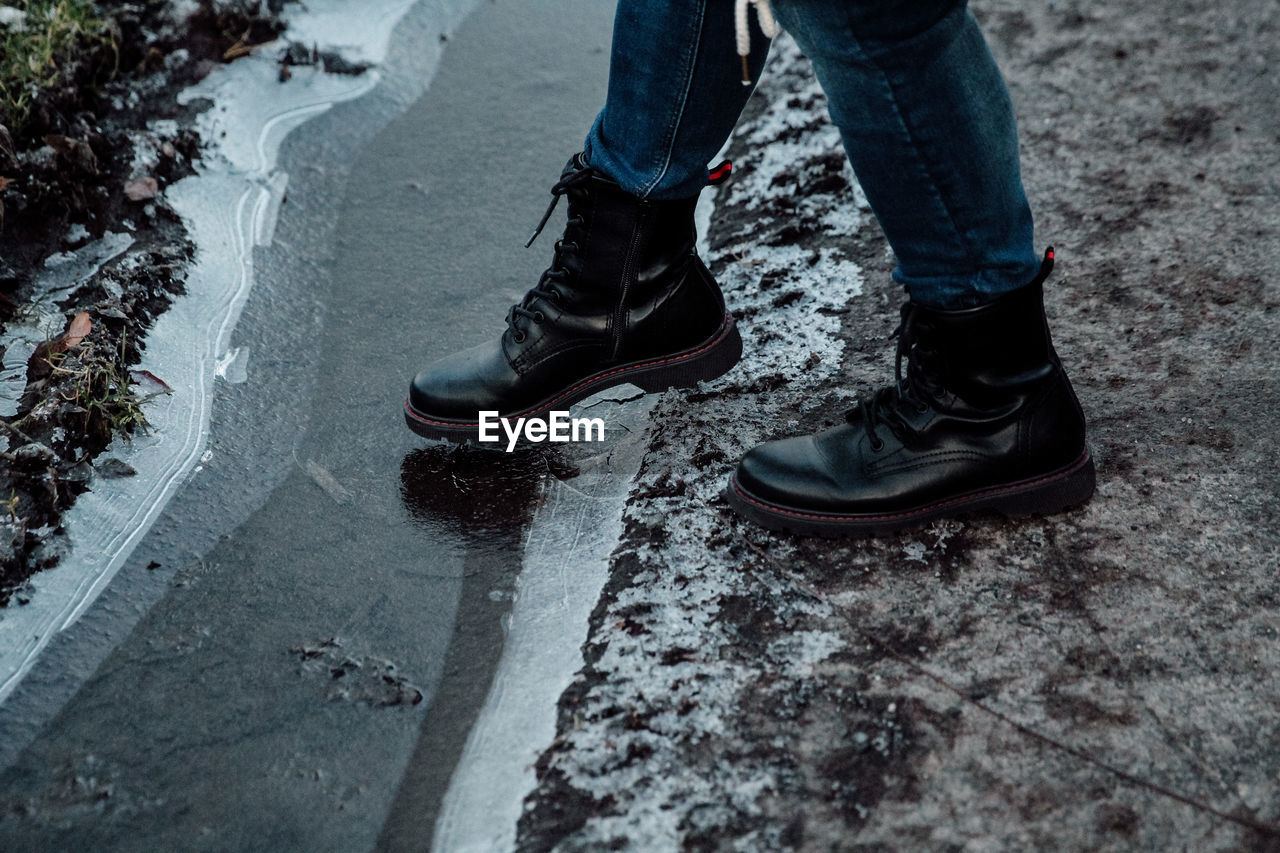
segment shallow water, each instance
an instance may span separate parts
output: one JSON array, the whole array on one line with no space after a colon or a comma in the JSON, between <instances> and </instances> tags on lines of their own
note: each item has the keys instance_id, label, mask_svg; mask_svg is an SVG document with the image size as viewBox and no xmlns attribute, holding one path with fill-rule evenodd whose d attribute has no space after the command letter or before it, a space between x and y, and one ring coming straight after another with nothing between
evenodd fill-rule
<instances>
[{"instance_id":1,"label":"shallow water","mask_svg":"<svg viewBox=\"0 0 1280 853\"><path fill-rule=\"evenodd\" d=\"M606 517L620 506L635 463L610 455L618 439L640 435L644 404L616 418L608 447L509 455L424 444L405 429L400 411L406 380L428 359L495 332L507 305L536 279L551 249L520 246L603 95L611 11L580 0L533 12L514 2L484 9L491 23L457 35L459 62L421 96L440 55L475 2L417 4L402 19L380 71L366 78L328 77L301 69L282 87L269 63L237 62L245 79L207 81L193 96L223 98L205 119L223 144L196 181L169 190L200 245L187 296L156 326L144 365L179 390L152 409L153 434L108 451L139 469L136 479L97 482L68 519L77 549L60 569L40 577L33 604L5 623L22 658L10 670L0 719L0 798L19 796L34 804L29 820L0 827L51 848L68 838L126 849L184 846L210 826L220 846L300 849L319 838L339 847L418 845L430 828L459 756L484 757L467 738L499 669L509 631L561 652L527 700L525 756L502 756L518 783L506 791L517 812L529 761L554 729L554 700L576 666L579 647L613 539ZM93 825L60 797L89 753L128 806L117 820ZM538 577L551 578L557 591L544 611L511 605ZM450 825L456 837L492 817L455 795ZM486 711L484 732L521 733L509 718ZM528 618L542 616L561 635L530 634ZM583 571L566 573L553 556L562 546ZM582 25L569 35L556 22L569 17Z\"/></svg>"},{"instance_id":2,"label":"shallow water","mask_svg":"<svg viewBox=\"0 0 1280 853\"><path fill-rule=\"evenodd\" d=\"M377 68L360 77L323 74L312 68L300 68L288 86L279 85L273 61L256 56L222 67L187 92L180 100L211 99L214 106L199 119L202 137L210 142L196 175L170 186L167 199L183 218L199 250L183 297L155 322L139 367L163 377L176 393L154 402L147 411L152 428L146 437L117 441L107 452L135 468L138 476L98 481L64 517L74 548L57 566L32 580L31 604L0 614L0 702L12 692L52 636L75 622L112 579L183 481L197 468L207 445L215 376L244 372L228 343L254 281L254 248L270 244L289 176L277 167L280 146L289 132L334 105L367 94L381 79ZM351 17L341 0L314 2L293 23L297 37L343 48L344 52L369 62L384 58L395 22L413 5L412 0L382 0L366 7L367 14ZM51 296L78 284L133 243L129 235L110 234L76 251L54 258L38 285ZM25 382L24 358L62 317L46 312L7 332L7 363L20 365L0 375L1 414L12 414ZM462 16L467 3L433 2L442 30Z\"/></svg>"}]
</instances>

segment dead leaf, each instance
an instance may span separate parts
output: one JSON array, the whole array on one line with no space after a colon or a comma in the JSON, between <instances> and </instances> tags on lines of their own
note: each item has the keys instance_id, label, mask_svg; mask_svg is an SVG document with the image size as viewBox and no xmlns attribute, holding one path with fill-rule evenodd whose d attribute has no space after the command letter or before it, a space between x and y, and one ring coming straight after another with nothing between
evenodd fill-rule
<instances>
[{"instance_id":1,"label":"dead leaf","mask_svg":"<svg viewBox=\"0 0 1280 853\"><path fill-rule=\"evenodd\" d=\"M131 382L144 388L149 394L168 393L173 393L173 389L169 385L149 371L145 370L129 370L129 377Z\"/></svg>"},{"instance_id":2,"label":"dead leaf","mask_svg":"<svg viewBox=\"0 0 1280 853\"><path fill-rule=\"evenodd\" d=\"M229 61L249 53L251 49L246 42L250 36L250 30L246 29L237 42L225 51L222 57L224 61Z\"/></svg>"},{"instance_id":3,"label":"dead leaf","mask_svg":"<svg viewBox=\"0 0 1280 853\"><path fill-rule=\"evenodd\" d=\"M53 368L52 356L65 352L69 347L78 346L92 330L92 322L87 312L79 312L72 320L66 333L58 338L38 344L28 361L27 370L27 381L33 381L49 375Z\"/></svg>"},{"instance_id":4,"label":"dead leaf","mask_svg":"<svg viewBox=\"0 0 1280 853\"><path fill-rule=\"evenodd\" d=\"M0 193L9 185L14 183L15 179L10 178L0 175Z\"/></svg>"},{"instance_id":5,"label":"dead leaf","mask_svg":"<svg viewBox=\"0 0 1280 853\"><path fill-rule=\"evenodd\" d=\"M250 54L259 49L275 44L276 40L254 44L250 44L248 40L251 34L248 28L237 41L237 42L225 51L222 57L223 60L228 62Z\"/></svg>"},{"instance_id":6,"label":"dead leaf","mask_svg":"<svg viewBox=\"0 0 1280 853\"><path fill-rule=\"evenodd\" d=\"M62 341L65 348L79 345L84 338L91 332L93 325L88 312L80 312L75 315L68 329L67 333L63 335Z\"/></svg>"},{"instance_id":7,"label":"dead leaf","mask_svg":"<svg viewBox=\"0 0 1280 853\"><path fill-rule=\"evenodd\" d=\"M154 199L159 194L159 187L156 178L149 176L145 176L127 182L124 187L124 192L129 201L138 202Z\"/></svg>"}]
</instances>

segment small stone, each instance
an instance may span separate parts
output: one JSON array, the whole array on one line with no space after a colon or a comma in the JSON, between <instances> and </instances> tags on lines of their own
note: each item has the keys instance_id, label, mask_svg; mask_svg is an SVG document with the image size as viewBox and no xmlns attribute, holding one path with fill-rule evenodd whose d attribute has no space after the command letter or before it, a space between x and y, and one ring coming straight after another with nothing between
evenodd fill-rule
<instances>
[{"instance_id":1,"label":"small stone","mask_svg":"<svg viewBox=\"0 0 1280 853\"><path fill-rule=\"evenodd\" d=\"M97 158L90 145L83 140L71 138L61 134L51 134L43 136L43 141L55 151L66 163L87 174L98 174L99 170Z\"/></svg>"},{"instance_id":2,"label":"small stone","mask_svg":"<svg viewBox=\"0 0 1280 853\"><path fill-rule=\"evenodd\" d=\"M114 457L107 457L97 460L94 466L96 473L100 476L106 478L118 478L135 476L137 472L132 466Z\"/></svg>"},{"instance_id":3,"label":"small stone","mask_svg":"<svg viewBox=\"0 0 1280 853\"><path fill-rule=\"evenodd\" d=\"M57 459L55 452L45 444L38 442L31 442L16 449L13 454L16 460L36 465L45 465L50 464Z\"/></svg>"},{"instance_id":4,"label":"small stone","mask_svg":"<svg viewBox=\"0 0 1280 853\"><path fill-rule=\"evenodd\" d=\"M93 470L87 462L82 461L71 468L61 475L61 479L68 482L79 483L89 483L93 476Z\"/></svg>"},{"instance_id":5,"label":"small stone","mask_svg":"<svg viewBox=\"0 0 1280 853\"><path fill-rule=\"evenodd\" d=\"M129 201L140 202L155 198L159 193L159 186L157 180L149 175L126 182L124 192Z\"/></svg>"}]
</instances>

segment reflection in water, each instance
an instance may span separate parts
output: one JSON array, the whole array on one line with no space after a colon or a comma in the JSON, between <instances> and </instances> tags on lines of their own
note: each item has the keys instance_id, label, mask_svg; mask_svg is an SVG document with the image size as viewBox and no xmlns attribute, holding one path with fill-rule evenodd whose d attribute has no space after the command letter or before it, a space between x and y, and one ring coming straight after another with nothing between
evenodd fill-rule
<instances>
[{"instance_id":1,"label":"reflection in water","mask_svg":"<svg viewBox=\"0 0 1280 853\"><path fill-rule=\"evenodd\" d=\"M556 445L522 448L510 453L468 444L455 446L442 444L412 451L404 458L401 468L401 496L414 520L466 537L468 543L490 548L500 544L516 545L530 521L545 477L549 474L562 481L577 476L577 468L566 460Z\"/></svg>"},{"instance_id":2,"label":"reflection in water","mask_svg":"<svg viewBox=\"0 0 1280 853\"><path fill-rule=\"evenodd\" d=\"M423 850L436 820L450 778L464 748L468 734L485 701L502 652L505 635L503 621L508 616L523 555L523 543L549 475L562 480L578 476L577 468L565 459L558 447L543 445L510 453L469 445L454 446L441 444L410 451L401 464L401 496L411 517L434 533L431 538L453 539L463 556L463 584L454 630L442 675L378 843L377 850Z\"/></svg>"}]
</instances>

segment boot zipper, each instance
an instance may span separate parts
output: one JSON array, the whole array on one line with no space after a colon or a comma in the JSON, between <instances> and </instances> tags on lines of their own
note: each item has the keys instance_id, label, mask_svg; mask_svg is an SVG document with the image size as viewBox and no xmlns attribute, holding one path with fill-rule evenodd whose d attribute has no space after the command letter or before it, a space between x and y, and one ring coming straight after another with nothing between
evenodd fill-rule
<instances>
[{"instance_id":1,"label":"boot zipper","mask_svg":"<svg viewBox=\"0 0 1280 853\"><path fill-rule=\"evenodd\" d=\"M612 342L608 358L609 362L616 361L620 350L626 312L627 300L633 276L634 260L637 254L643 228L643 220L647 218L643 207L637 214L630 245L623 264L619 300L615 309L613 321Z\"/></svg>"}]
</instances>

